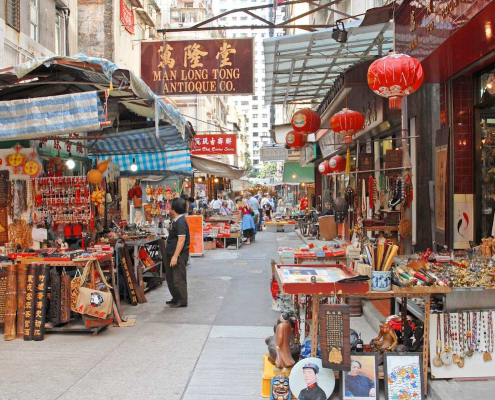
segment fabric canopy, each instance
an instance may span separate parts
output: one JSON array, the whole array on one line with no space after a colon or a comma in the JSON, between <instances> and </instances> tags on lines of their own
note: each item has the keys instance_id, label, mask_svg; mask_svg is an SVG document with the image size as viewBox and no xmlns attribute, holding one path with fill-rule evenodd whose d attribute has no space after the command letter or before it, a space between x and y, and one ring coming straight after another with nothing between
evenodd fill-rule
<instances>
[{"instance_id":1,"label":"fabric canopy","mask_svg":"<svg viewBox=\"0 0 495 400\"><path fill-rule=\"evenodd\" d=\"M162 152L147 154L142 154L134 155L130 154L122 155L115 155L109 156L113 162L119 163L121 172L121 175L126 176L130 175L134 176L141 175L163 175L180 172L181 173L188 176L192 176L192 170L189 150L178 150L180 151ZM131 172L131 166L134 159L137 166L137 172Z\"/></svg>"},{"instance_id":2,"label":"fabric canopy","mask_svg":"<svg viewBox=\"0 0 495 400\"><path fill-rule=\"evenodd\" d=\"M58 64L64 64L64 68L69 70L76 69L87 79L99 77L101 83L110 83L113 87L113 79L115 74L119 71L125 71L129 77L128 79L133 93L139 98L131 102L123 102L122 104L130 110L141 116L154 119L157 112L159 117L177 128L180 133L185 137L185 133L187 121L181 113L172 106L166 103L156 95L152 91L146 84L146 83L129 70L125 70L112 62L102 58L90 57L80 53L72 57L54 56L31 60L25 63L17 65L13 67L14 71L18 78L22 78L42 65L49 67ZM110 97L120 95L121 89L117 87L109 92ZM100 66L103 74L102 78L93 70L92 65Z\"/></svg>"},{"instance_id":3,"label":"fabric canopy","mask_svg":"<svg viewBox=\"0 0 495 400\"><path fill-rule=\"evenodd\" d=\"M314 183L314 166L306 167L301 167L299 163L292 162L284 163L284 167L283 182L286 183Z\"/></svg>"},{"instance_id":4,"label":"fabric canopy","mask_svg":"<svg viewBox=\"0 0 495 400\"><path fill-rule=\"evenodd\" d=\"M240 179L244 174L246 170L239 169L226 164L211 160L206 159L201 157L191 156L191 160L192 166L196 169L205 173L213 175L230 179Z\"/></svg>"},{"instance_id":5,"label":"fabric canopy","mask_svg":"<svg viewBox=\"0 0 495 400\"><path fill-rule=\"evenodd\" d=\"M102 107L97 93L93 91L65 95L6 101L0 101L0 140L14 140L33 139L47 136L100 130L100 123L102 115Z\"/></svg>"},{"instance_id":6,"label":"fabric canopy","mask_svg":"<svg viewBox=\"0 0 495 400\"><path fill-rule=\"evenodd\" d=\"M232 180L231 184L232 186L232 190L236 192L247 190L251 189L251 185L249 181L247 180L239 180L235 179L237 180Z\"/></svg>"},{"instance_id":7,"label":"fabric canopy","mask_svg":"<svg viewBox=\"0 0 495 400\"><path fill-rule=\"evenodd\" d=\"M155 128L148 128L136 130L119 132L106 135L104 139L96 140L89 144L90 152L97 154L99 153L122 154L133 154L157 152L167 152L173 150L189 150L188 144L183 140L181 135L175 126L159 126L159 135L157 138Z\"/></svg>"}]
</instances>

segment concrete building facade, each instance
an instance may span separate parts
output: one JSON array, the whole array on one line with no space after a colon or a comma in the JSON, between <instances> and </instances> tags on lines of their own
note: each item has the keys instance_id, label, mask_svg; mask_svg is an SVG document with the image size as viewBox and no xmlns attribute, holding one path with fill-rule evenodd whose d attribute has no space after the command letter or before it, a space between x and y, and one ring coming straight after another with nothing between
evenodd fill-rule
<instances>
[{"instance_id":1,"label":"concrete building facade","mask_svg":"<svg viewBox=\"0 0 495 400\"><path fill-rule=\"evenodd\" d=\"M36 58L46 57L53 54L70 55L77 53L78 48L77 25L77 17L78 13L77 0L0 0L0 66L5 67L15 65Z\"/></svg>"}]
</instances>

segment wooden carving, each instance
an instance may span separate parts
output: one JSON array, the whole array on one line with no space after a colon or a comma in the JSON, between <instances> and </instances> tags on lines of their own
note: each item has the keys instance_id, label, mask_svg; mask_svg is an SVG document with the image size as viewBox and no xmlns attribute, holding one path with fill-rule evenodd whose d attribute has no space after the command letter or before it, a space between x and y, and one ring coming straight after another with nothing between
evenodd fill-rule
<instances>
[{"instance_id":1,"label":"wooden carving","mask_svg":"<svg viewBox=\"0 0 495 400\"><path fill-rule=\"evenodd\" d=\"M350 370L350 324L349 313L350 307L347 305L320 305L319 315L320 327L320 331L319 336L322 354L322 363L323 367L338 370L346 371Z\"/></svg>"},{"instance_id":2,"label":"wooden carving","mask_svg":"<svg viewBox=\"0 0 495 400\"><path fill-rule=\"evenodd\" d=\"M39 268L38 282L36 286L36 290L34 326L33 340L38 341L44 340L45 325L47 302L47 292L49 275L49 271L50 267L46 265L40 265Z\"/></svg>"},{"instance_id":3,"label":"wooden carving","mask_svg":"<svg viewBox=\"0 0 495 400\"><path fill-rule=\"evenodd\" d=\"M66 274L64 268L61 278L61 284L60 307L60 317L61 323L66 323L70 321L71 314L70 301L70 296L71 282L70 277Z\"/></svg>"},{"instance_id":4,"label":"wooden carving","mask_svg":"<svg viewBox=\"0 0 495 400\"><path fill-rule=\"evenodd\" d=\"M57 268L52 268L50 272L50 320L55 327L61 323L61 315L60 317L61 309L61 301L60 297L61 293L61 278L56 269Z\"/></svg>"},{"instance_id":5,"label":"wooden carving","mask_svg":"<svg viewBox=\"0 0 495 400\"><path fill-rule=\"evenodd\" d=\"M7 278L6 300L5 311L5 318L4 337L7 341L11 340L15 340L16 336L16 320L17 298L17 273L15 265L8 265L7 268L8 273Z\"/></svg>"},{"instance_id":6,"label":"wooden carving","mask_svg":"<svg viewBox=\"0 0 495 400\"><path fill-rule=\"evenodd\" d=\"M293 331L291 324L289 322L289 314L284 313L280 316L279 321L280 322L277 326L275 335L276 339L276 352L277 354L275 362L276 367L281 368L289 368L293 366L295 362L291 354L290 343L291 338Z\"/></svg>"},{"instance_id":7,"label":"wooden carving","mask_svg":"<svg viewBox=\"0 0 495 400\"><path fill-rule=\"evenodd\" d=\"M24 315L26 298L27 278L27 265L23 264L17 265L18 277L18 285L17 308L17 338L22 339L24 336Z\"/></svg>"},{"instance_id":8,"label":"wooden carving","mask_svg":"<svg viewBox=\"0 0 495 400\"><path fill-rule=\"evenodd\" d=\"M34 331L34 318L35 314L36 294L37 274L38 270L36 265L31 264L28 268L27 278L26 293L26 299L24 311L24 340L32 340Z\"/></svg>"}]
</instances>

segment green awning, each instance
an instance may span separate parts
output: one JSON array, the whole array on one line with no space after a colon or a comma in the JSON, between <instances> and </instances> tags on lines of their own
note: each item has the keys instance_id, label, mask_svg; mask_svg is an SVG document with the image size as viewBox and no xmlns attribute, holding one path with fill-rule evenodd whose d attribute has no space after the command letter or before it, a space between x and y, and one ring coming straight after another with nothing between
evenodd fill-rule
<instances>
[{"instance_id":1,"label":"green awning","mask_svg":"<svg viewBox=\"0 0 495 400\"><path fill-rule=\"evenodd\" d=\"M286 162L284 165L283 183L314 183L314 166L305 167L301 167L299 163L293 162Z\"/></svg>"}]
</instances>

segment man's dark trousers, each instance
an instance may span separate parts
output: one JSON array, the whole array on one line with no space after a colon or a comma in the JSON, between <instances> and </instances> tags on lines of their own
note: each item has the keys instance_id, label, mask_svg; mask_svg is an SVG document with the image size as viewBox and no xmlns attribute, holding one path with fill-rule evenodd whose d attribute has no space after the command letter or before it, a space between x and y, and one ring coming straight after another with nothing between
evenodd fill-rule
<instances>
[{"instance_id":1,"label":"man's dark trousers","mask_svg":"<svg viewBox=\"0 0 495 400\"><path fill-rule=\"evenodd\" d=\"M166 254L165 267L166 278L169 290L172 296L172 300L182 305L187 305L188 301L187 286L187 276L186 267L189 256L189 251L183 251L178 258L177 265L173 267L170 267L170 262L174 254Z\"/></svg>"}]
</instances>

